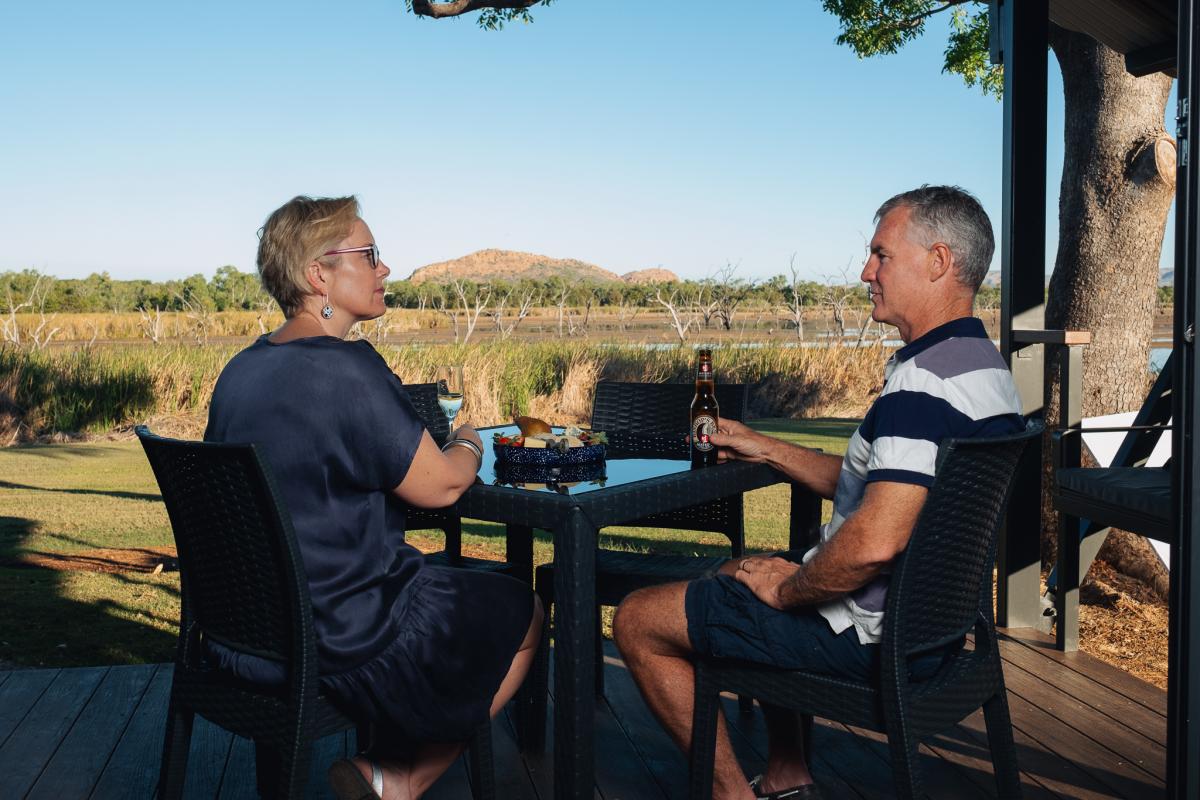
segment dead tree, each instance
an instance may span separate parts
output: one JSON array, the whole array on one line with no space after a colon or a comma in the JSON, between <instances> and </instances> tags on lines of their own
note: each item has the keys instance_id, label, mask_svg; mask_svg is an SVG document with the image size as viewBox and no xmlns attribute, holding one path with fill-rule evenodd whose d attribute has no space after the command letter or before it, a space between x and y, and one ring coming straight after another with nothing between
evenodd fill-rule
<instances>
[{"instance_id":1,"label":"dead tree","mask_svg":"<svg viewBox=\"0 0 1200 800\"><path fill-rule=\"evenodd\" d=\"M459 343L460 338L459 313L457 308L452 305L448 305L443 294L439 293L432 298L432 306L436 312L448 318L452 322L455 344Z\"/></svg>"},{"instance_id":2,"label":"dead tree","mask_svg":"<svg viewBox=\"0 0 1200 800\"><path fill-rule=\"evenodd\" d=\"M215 311L201 300L184 297L181 293L175 294L183 310L185 318L191 322L188 328L188 333L193 336L198 344L207 344L212 330L216 323Z\"/></svg>"},{"instance_id":3,"label":"dead tree","mask_svg":"<svg viewBox=\"0 0 1200 800\"><path fill-rule=\"evenodd\" d=\"M641 307L627 300L623 300L618 306L617 311L617 316L619 327L621 332L625 332L627 328L641 311Z\"/></svg>"},{"instance_id":4,"label":"dead tree","mask_svg":"<svg viewBox=\"0 0 1200 800\"><path fill-rule=\"evenodd\" d=\"M559 338L564 337L564 324L566 316L566 308L572 292L572 286L564 280L558 279L552 287L554 294L554 300L557 311L557 325Z\"/></svg>"},{"instance_id":5,"label":"dead tree","mask_svg":"<svg viewBox=\"0 0 1200 800\"><path fill-rule=\"evenodd\" d=\"M598 298L596 287L586 287L580 289L584 306L582 319L577 322L573 311L567 310L568 333L572 336L586 336L590 322L590 313Z\"/></svg>"},{"instance_id":6,"label":"dead tree","mask_svg":"<svg viewBox=\"0 0 1200 800\"><path fill-rule=\"evenodd\" d=\"M162 310L155 304L152 308L152 313L143 306L138 307L140 318L139 326L143 335L156 345L161 343L163 332Z\"/></svg>"},{"instance_id":7,"label":"dead tree","mask_svg":"<svg viewBox=\"0 0 1200 800\"><path fill-rule=\"evenodd\" d=\"M509 338L522 321L530 314L532 309L537 302L538 296L535 290L530 289L523 293L515 307L517 315L506 325L504 321L504 313L514 292L510 289L493 307L491 314L493 318L496 331L502 340Z\"/></svg>"},{"instance_id":8,"label":"dead tree","mask_svg":"<svg viewBox=\"0 0 1200 800\"><path fill-rule=\"evenodd\" d=\"M274 298L264 293L260 295L255 303L256 321L261 334L267 334L266 319L267 315L272 313L278 307Z\"/></svg>"},{"instance_id":9,"label":"dead tree","mask_svg":"<svg viewBox=\"0 0 1200 800\"><path fill-rule=\"evenodd\" d=\"M748 296L753 286L745 281L735 277L738 266L734 264L728 264L718 272L715 282L712 285L712 297L715 309L715 313L726 331L731 330L734 316L738 307Z\"/></svg>"},{"instance_id":10,"label":"dead tree","mask_svg":"<svg viewBox=\"0 0 1200 800\"><path fill-rule=\"evenodd\" d=\"M671 318L670 324L678 337L681 345L687 341L688 332L694 321L690 316L686 320L681 313L679 301L679 289L673 287L668 297L664 299L661 288L657 288L655 295L656 302L667 310Z\"/></svg>"},{"instance_id":11,"label":"dead tree","mask_svg":"<svg viewBox=\"0 0 1200 800\"><path fill-rule=\"evenodd\" d=\"M490 303L492 292L491 286L482 286L455 278L451 283L464 315L465 329L463 344L468 343L476 328L479 319Z\"/></svg>"},{"instance_id":12,"label":"dead tree","mask_svg":"<svg viewBox=\"0 0 1200 800\"><path fill-rule=\"evenodd\" d=\"M13 296L11 284L6 287L6 315L0 328L3 334L3 341L17 346L21 346L21 333L17 315L23 309L32 305L32 301L28 298L22 302L18 303Z\"/></svg>"},{"instance_id":13,"label":"dead tree","mask_svg":"<svg viewBox=\"0 0 1200 800\"><path fill-rule=\"evenodd\" d=\"M792 253L789 263L789 269L791 276L790 291L791 295L788 302L787 310L794 324L798 341L804 339L804 321L809 307L804 302L806 298L803 288L803 282L795 263L796 254Z\"/></svg>"},{"instance_id":14,"label":"dead tree","mask_svg":"<svg viewBox=\"0 0 1200 800\"><path fill-rule=\"evenodd\" d=\"M694 292L687 298L689 306L693 309L693 313L699 316L705 330L710 326L711 320L717 311L718 303L714 298L713 283L710 278L695 284Z\"/></svg>"}]
</instances>

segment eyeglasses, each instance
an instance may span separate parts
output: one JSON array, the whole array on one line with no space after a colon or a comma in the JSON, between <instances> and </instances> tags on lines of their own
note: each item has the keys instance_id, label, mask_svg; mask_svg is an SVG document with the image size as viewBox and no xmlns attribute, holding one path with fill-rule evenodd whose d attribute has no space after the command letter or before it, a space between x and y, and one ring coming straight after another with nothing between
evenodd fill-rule
<instances>
[{"instance_id":1,"label":"eyeglasses","mask_svg":"<svg viewBox=\"0 0 1200 800\"><path fill-rule=\"evenodd\" d=\"M370 265L372 269L376 269L380 259L379 248L374 244L349 248L337 249L329 251L323 254L324 256L351 253L362 252L367 254Z\"/></svg>"}]
</instances>

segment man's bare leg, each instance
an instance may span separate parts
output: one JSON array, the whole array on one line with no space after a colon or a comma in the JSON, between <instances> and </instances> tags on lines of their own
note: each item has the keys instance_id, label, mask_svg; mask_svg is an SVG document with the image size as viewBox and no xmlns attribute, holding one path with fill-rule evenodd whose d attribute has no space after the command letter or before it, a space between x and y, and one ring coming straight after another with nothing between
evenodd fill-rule
<instances>
[{"instance_id":1,"label":"man's bare leg","mask_svg":"<svg viewBox=\"0 0 1200 800\"><path fill-rule=\"evenodd\" d=\"M694 701L694 674L691 645L687 634L684 601L686 584L679 583L642 589L629 595L619 607L613 625L616 643L648 706L679 747L686 753L690 751L692 716ZM753 800L754 795L732 751L723 717L719 716L718 722L714 779L714 797L718 800Z\"/></svg>"},{"instance_id":2,"label":"man's bare leg","mask_svg":"<svg viewBox=\"0 0 1200 800\"><path fill-rule=\"evenodd\" d=\"M466 742L426 743L419 746L409 759L381 759L377 761L384 778L384 800L414 800L421 797L454 762L466 747ZM490 715L495 717L521 686L533 662L542 631L543 609L539 598L534 595L534 610L528 630L491 704ZM366 758L358 757L352 760L369 783L371 779L371 769Z\"/></svg>"},{"instance_id":3,"label":"man's bare leg","mask_svg":"<svg viewBox=\"0 0 1200 800\"><path fill-rule=\"evenodd\" d=\"M761 704L768 737L768 760L766 770L758 787L761 792L775 792L814 782L804 756L804 743L798 715L792 711L767 704ZM738 560L729 560L720 566L718 573L734 576L738 568Z\"/></svg>"}]
</instances>

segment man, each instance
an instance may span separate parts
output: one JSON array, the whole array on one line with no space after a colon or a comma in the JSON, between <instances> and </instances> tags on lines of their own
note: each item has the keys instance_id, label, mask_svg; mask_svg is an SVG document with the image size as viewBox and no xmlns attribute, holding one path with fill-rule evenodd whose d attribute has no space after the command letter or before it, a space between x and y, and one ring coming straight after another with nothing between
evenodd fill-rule
<instances>
[{"instance_id":1,"label":"man","mask_svg":"<svg viewBox=\"0 0 1200 800\"><path fill-rule=\"evenodd\" d=\"M896 326L905 345L887 362L884 386L840 458L779 441L726 419L712 438L721 460L734 459L768 463L834 504L832 520L822 529L821 544L808 552L746 558L725 564L715 577L645 589L631 594L619 608L614 623L615 640L651 710L685 752L690 745L694 679L692 660L699 653L864 679L876 672L889 565L904 550L933 480L938 443L943 439L1007 434L1023 428L1019 398L1007 366L972 312L974 297L990 265L994 244L990 222L976 198L956 187L925 186L890 198L875 214L876 227L861 278L869 287L874 320ZM732 752L724 725L719 726L713 796L729 800L821 797L805 764L796 717L778 708L763 707L771 746L765 774L748 785ZM941 649L910 664L913 674L931 674L947 653Z\"/></svg>"}]
</instances>

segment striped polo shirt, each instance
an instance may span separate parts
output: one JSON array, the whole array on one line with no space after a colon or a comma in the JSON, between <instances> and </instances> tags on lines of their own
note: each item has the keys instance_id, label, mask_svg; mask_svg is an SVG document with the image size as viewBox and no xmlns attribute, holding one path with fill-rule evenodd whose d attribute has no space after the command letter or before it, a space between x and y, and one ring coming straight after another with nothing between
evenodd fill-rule
<instances>
[{"instance_id":1,"label":"striped polo shirt","mask_svg":"<svg viewBox=\"0 0 1200 800\"><path fill-rule=\"evenodd\" d=\"M822 527L821 542L828 541L861 503L867 484L875 480L932 486L938 446L943 439L1006 435L1024 429L1020 399L1009 369L978 318L964 317L941 325L897 351L886 364L884 387L851 439L841 466L831 521ZM886 572L854 592L817 607L837 634L853 625L862 644L880 642L888 581ZM821 545L805 553L804 560L809 561Z\"/></svg>"}]
</instances>

